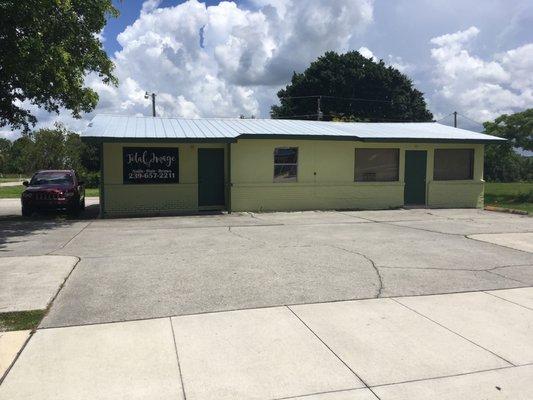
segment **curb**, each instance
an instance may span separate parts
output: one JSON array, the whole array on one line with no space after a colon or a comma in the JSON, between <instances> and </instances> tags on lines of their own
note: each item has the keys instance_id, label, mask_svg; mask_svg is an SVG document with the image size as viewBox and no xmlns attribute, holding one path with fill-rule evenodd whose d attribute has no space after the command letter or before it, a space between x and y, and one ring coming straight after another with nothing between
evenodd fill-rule
<instances>
[{"instance_id":1,"label":"curb","mask_svg":"<svg viewBox=\"0 0 533 400\"><path fill-rule=\"evenodd\" d=\"M484 209L488 211L490 211L508 213L520 215L530 215L527 211L501 207L491 206L485 206Z\"/></svg>"}]
</instances>

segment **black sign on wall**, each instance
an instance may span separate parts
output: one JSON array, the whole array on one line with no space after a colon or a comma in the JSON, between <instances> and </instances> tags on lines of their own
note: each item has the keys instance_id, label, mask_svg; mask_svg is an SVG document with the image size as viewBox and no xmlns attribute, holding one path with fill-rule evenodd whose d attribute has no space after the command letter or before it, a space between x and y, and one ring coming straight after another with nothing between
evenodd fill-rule
<instances>
[{"instance_id":1,"label":"black sign on wall","mask_svg":"<svg viewBox=\"0 0 533 400\"><path fill-rule=\"evenodd\" d=\"M151 147L123 147L123 184L154 184L179 183L179 167L178 148L169 148L163 147L159 148Z\"/></svg>"}]
</instances>

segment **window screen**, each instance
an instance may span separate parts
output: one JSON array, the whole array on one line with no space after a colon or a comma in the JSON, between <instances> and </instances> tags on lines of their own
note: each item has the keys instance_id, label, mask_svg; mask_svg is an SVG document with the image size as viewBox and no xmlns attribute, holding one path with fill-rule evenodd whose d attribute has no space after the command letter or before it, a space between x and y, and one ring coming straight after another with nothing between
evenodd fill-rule
<instances>
[{"instance_id":1,"label":"window screen","mask_svg":"<svg viewBox=\"0 0 533 400\"><path fill-rule=\"evenodd\" d=\"M274 153L274 182L288 182L297 180L297 169L298 149L294 147L287 148L275 148Z\"/></svg>"},{"instance_id":2,"label":"window screen","mask_svg":"<svg viewBox=\"0 0 533 400\"><path fill-rule=\"evenodd\" d=\"M399 149L355 149L355 181L397 181L399 176Z\"/></svg>"},{"instance_id":3,"label":"window screen","mask_svg":"<svg viewBox=\"0 0 533 400\"><path fill-rule=\"evenodd\" d=\"M435 149L434 172L434 180L468 180L473 179L473 171L474 149Z\"/></svg>"}]
</instances>

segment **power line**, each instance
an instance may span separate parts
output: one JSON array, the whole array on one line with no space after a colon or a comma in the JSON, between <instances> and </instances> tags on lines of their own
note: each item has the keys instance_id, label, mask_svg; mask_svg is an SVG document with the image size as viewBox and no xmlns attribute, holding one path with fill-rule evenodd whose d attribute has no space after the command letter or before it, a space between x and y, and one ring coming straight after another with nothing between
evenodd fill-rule
<instances>
[{"instance_id":1,"label":"power line","mask_svg":"<svg viewBox=\"0 0 533 400\"><path fill-rule=\"evenodd\" d=\"M352 101L364 101L373 102L388 103L392 103L392 100L381 100L375 99L355 98L347 97L333 96L329 96L325 95L327 96L320 96L324 98L338 99Z\"/></svg>"},{"instance_id":2,"label":"power line","mask_svg":"<svg viewBox=\"0 0 533 400\"><path fill-rule=\"evenodd\" d=\"M306 96L285 96L279 97L280 101L282 99L297 99L320 98L324 98L344 100L351 101L371 102L388 103L392 103L392 100L367 99L367 98L344 97L339 96L321 95L308 95Z\"/></svg>"},{"instance_id":3,"label":"power line","mask_svg":"<svg viewBox=\"0 0 533 400\"><path fill-rule=\"evenodd\" d=\"M316 113L314 114L296 115L285 116L273 118L274 119L288 119L302 117L316 117L319 115Z\"/></svg>"},{"instance_id":4,"label":"power line","mask_svg":"<svg viewBox=\"0 0 533 400\"><path fill-rule=\"evenodd\" d=\"M455 111L448 114L440 119L435 121L435 122L439 122L455 114L456 113L457 115L469 120L481 126L484 126L484 124L469 117L461 113Z\"/></svg>"},{"instance_id":5,"label":"power line","mask_svg":"<svg viewBox=\"0 0 533 400\"><path fill-rule=\"evenodd\" d=\"M471 118L466 116L466 115L459 113L457 114L473 122L482 126L484 126L484 124Z\"/></svg>"},{"instance_id":6,"label":"power line","mask_svg":"<svg viewBox=\"0 0 533 400\"><path fill-rule=\"evenodd\" d=\"M363 119L363 121L346 121L349 122L363 122L361 123L368 122L412 122L404 120L406 119L396 118L375 117L363 116L357 116L358 119ZM314 113L316 114L294 115L286 116L271 118L274 119L292 119L302 117L316 117L320 114ZM340 115L323 113L321 116L326 116L332 118L336 117L341 118L343 117ZM368 119L372 121L364 121L364 119ZM340 120L339 118L339 122L343 122Z\"/></svg>"},{"instance_id":7,"label":"power line","mask_svg":"<svg viewBox=\"0 0 533 400\"><path fill-rule=\"evenodd\" d=\"M321 95L309 95L307 96L287 96L279 97L279 99L299 99L310 98L314 98L321 97Z\"/></svg>"},{"instance_id":8,"label":"power line","mask_svg":"<svg viewBox=\"0 0 533 400\"><path fill-rule=\"evenodd\" d=\"M454 112L450 113L443 117L438 120L434 121L436 122L439 122L445 119L453 114L453 113Z\"/></svg>"}]
</instances>

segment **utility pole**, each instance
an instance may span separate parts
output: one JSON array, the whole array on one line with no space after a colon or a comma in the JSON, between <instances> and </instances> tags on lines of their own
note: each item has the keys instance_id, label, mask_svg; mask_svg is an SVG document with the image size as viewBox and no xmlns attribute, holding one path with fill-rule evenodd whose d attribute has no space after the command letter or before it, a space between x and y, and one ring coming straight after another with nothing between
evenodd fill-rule
<instances>
[{"instance_id":1,"label":"utility pole","mask_svg":"<svg viewBox=\"0 0 533 400\"><path fill-rule=\"evenodd\" d=\"M321 120L323 116L323 113L321 109L321 96L318 96L317 101L317 120Z\"/></svg>"},{"instance_id":2,"label":"utility pole","mask_svg":"<svg viewBox=\"0 0 533 400\"><path fill-rule=\"evenodd\" d=\"M146 92L145 93L145 99L147 99L151 97L152 101L152 116L155 117L156 117L155 99L156 95L155 93L148 94L150 93Z\"/></svg>"},{"instance_id":3,"label":"utility pole","mask_svg":"<svg viewBox=\"0 0 533 400\"><path fill-rule=\"evenodd\" d=\"M457 111L455 111L453 112L454 118L454 127L458 128L457 127L457 113L458 115Z\"/></svg>"}]
</instances>

